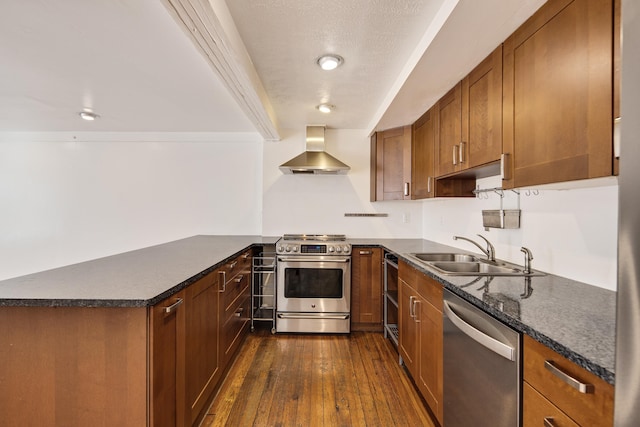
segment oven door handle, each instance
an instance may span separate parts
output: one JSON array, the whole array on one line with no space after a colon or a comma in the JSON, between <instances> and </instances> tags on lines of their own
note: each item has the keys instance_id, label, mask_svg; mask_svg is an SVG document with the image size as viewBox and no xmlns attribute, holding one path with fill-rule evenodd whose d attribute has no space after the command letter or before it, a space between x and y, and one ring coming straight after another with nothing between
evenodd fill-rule
<instances>
[{"instance_id":1,"label":"oven door handle","mask_svg":"<svg viewBox=\"0 0 640 427\"><path fill-rule=\"evenodd\" d=\"M350 318L350 314L330 315L325 314L319 315L306 314L286 313L278 313L277 316L282 319L328 319L345 320Z\"/></svg>"},{"instance_id":2,"label":"oven door handle","mask_svg":"<svg viewBox=\"0 0 640 427\"><path fill-rule=\"evenodd\" d=\"M317 262L340 263L346 263L350 262L350 258L324 259L321 260L309 258L296 258L278 257L278 261L281 262Z\"/></svg>"}]
</instances>

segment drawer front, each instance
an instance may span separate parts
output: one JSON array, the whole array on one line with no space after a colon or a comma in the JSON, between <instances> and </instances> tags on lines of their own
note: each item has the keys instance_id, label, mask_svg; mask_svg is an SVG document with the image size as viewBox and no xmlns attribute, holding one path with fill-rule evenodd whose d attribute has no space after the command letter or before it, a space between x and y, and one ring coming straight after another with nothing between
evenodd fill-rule
<instances>
[{"instance_id":1,"label":"drawer front","mask_svg":"<svg viewBox=\"0 0 640 427\"><path fill-rule=\"evenodd\" d=\"M524 380L580 425L589 426L611 426L613 422L613 397L614 389L611 385L526 335L524 341ZM569 376L592 390L584 393L571 386L558 376Z\"/></svg>"},{"instance_id":2,"label":"drawer front","mask_svg":"<svg viewBox=\"0 0 640 427\"><path fill-rule=\"evenodd\" d=\"M251 250L249 250L230 261L229 263L225 264L223 268L226 273L228 279L232 278L240 272L251 269Z\"/></svg>"},{"instance_id":3,"label":"drawer front","mask_svg":"<svg viewBox=\"0 0 640 427\"><path fill-rule=\"evenodd\" d=\"M424 298L439 311L442 312L443 308L443 286L439 283L433 279L421 273L420 272L418 279L417 286L417 290L420 295Z\"/></svg>"},{"instance_id":4,"label":"drawer front","mask_svg":"<svg viewBox=\"0 0 640 427\"><path fill-rule=\"evenodd\" d=\"M523 388L523 427L541 427L545 426L564 427L578 427L578 425L527 383L525 382Z\"/></svg>"}]
</instances>

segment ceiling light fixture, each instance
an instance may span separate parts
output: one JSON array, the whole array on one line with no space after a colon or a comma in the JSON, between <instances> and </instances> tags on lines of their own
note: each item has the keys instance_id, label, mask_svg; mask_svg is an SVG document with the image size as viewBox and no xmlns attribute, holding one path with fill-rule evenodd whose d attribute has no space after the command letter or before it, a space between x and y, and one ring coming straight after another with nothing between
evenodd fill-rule
<instances>
[{"instance_id":1,"label":"ceiling light fixture","mask_svg":"<svg viewBox=\"0 0 640 427\"><path fill-rule=\"evenodd\" d=\"M327 54L322 56L318 58L317 63L322 69L327 71L332 70L336 68L341 65L344 61L342 57L338 55L331 54Z\"/></svg>"},{"instance_id":2,"label":"ceiling light fixture","mask_svg":"<svg viewBox=\"0 0 640 427\"><path fill-rule=\"evenodd\" d=\"M91 111L83 111L77 114L84 120L91 121L93 121L99 118L100 116L96 114Z\"/></svg>"},{"instance_id":3,"label":"ceiling light fixture","mask_svg":"<svg viewBox=\"0 0 640 427\"><path fill-rule=\"evenodd\" d=\"M326 104L321 104L316 107L320 112L325 113L330 113L335 107L334 105Z\"/></svg>"}]
</instances>

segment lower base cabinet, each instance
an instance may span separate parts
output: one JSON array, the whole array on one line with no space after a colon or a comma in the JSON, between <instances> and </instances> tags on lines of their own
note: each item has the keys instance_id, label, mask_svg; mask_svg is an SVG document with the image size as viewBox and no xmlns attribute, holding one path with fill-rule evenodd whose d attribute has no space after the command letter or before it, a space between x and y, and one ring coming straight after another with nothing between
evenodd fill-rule
<instances>
[{"instance_id":1,"label":"lower base cabinet","mask_svg":"<svg viewBox=\"0 0 640 427\"><path fill-rule=\"evenodd\" d=\"M206 275L184 289L151 307L0 307L0 409L2 426L82 426L86 425L180 427L197 425L204 416L216 390L248 331L251 252L247 252L228 264Z\"/></svg>"},{"instance_id":2,"label":"lower base cabinet","mask_svg":"<svg viewBox=\"0 0 640 427\"><path fill-rule=\"evenodd\" d=\"M523 350L523 376L524 380L523 391L523 427L535 427L544 425L561 426L613 426L614 387L595 375L589 372L540 343L525 335Z\"/></svg>"},{"instance_id":3,"label":"lower base cabinet","mask_svg":"<svg viewBox=\"0 0 640 427\"><path fill-rule=\"evenodd\" d=\"M441 425L443 424L443 316L442 312L443 300L443 290L442 285L400 260L398 273L399 283L399 353L404 363L414 380L422 396Z\"/></svg>"}]
</instances>

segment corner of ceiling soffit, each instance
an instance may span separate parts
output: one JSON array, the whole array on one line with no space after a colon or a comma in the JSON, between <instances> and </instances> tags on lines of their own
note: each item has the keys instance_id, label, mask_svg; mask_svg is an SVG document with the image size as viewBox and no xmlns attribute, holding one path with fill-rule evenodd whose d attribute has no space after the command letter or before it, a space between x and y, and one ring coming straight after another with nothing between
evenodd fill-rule
<instances>
[{"instance_id":1,"label":"corner of ceiling soffit","mask_svg":"<svg viewBox=\"0 0 640 427\"><path fill-rule=\"evenodd\" d=\"M186 33L234 98L265 141L280 141L275 112L228 9L225 0L162 0L169 12Z\"/></svg>"}]
</instances>

